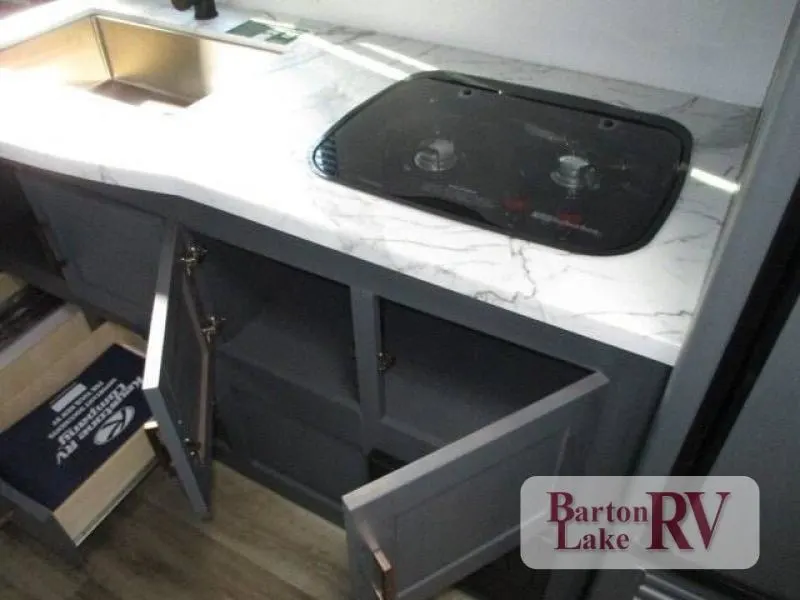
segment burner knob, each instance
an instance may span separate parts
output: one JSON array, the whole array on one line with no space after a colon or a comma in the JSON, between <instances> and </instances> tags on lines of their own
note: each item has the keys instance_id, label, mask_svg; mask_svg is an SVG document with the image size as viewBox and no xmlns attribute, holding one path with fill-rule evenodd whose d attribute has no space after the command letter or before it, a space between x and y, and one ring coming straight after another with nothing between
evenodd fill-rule
<instances>
[{"instance_id":1,"label":"burner knob","mask_svg":"<svg viewBox=\"0 0 800 600\"><path fill-rule=\"evenodd\" d=\"M417 167L425 171L432 172L443 172L449 170L454 167L457 161L454 144L452 141L444 139L433 139L431 140L426 140L417 151L414 157L414 162Z\"/></svg>"},{"instance_id":2,"label":"burner knob","mask_svg":"<svg viewBox=\"0 0 800 600\"><path fill-rule=\"evenodd\" d=\"M574 155L564 155L559 158L559 165L558 170L552 172L551 177L555 183L572 191L575 191L583 187L593 187L594 181L594 169L589 161L581 157Z\"/></svg>"}]
</instances>

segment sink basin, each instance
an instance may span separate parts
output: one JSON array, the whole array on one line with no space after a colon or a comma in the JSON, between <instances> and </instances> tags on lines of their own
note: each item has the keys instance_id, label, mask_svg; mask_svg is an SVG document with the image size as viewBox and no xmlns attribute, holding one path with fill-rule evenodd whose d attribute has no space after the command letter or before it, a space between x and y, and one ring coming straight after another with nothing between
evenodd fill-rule
<instances>
[{"instance_id":1,"label":"sink basin","mask_svg":"<svg viewBox=\"0 0 800 600\"><path fill-rule=\"evenodd\" d=\"M187 107L222 87L251 77L264 67L272 52L190 33L186 33L108 16L92 15L54 29L0 51L0 68L29 72L57 82L77 87L133 105L155 104L170 107Z\"/></svg>"}]
</instances>

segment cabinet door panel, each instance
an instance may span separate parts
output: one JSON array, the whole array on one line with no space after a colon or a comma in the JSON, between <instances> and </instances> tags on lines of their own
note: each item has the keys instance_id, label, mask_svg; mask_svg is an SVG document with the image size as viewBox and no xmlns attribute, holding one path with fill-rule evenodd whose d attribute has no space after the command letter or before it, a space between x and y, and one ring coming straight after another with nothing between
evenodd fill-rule
<instances>
[{"instance_id":1,"label":"cabinet door panel","mask_svg":"<svg viewBox=\"0 0 800 600\"><path fill-rule=\"evenodd\" d=\"M154 416L158 422L163 442L172 458L173 465L195 511L206 518L210 514L212 443L212 386L210 382L212 353L202 331L202 316L194 282L181 259L189 245L188 236L175 225L167 230L161 253L149 335L143 383L143 389Z\"/></svg>"},{"instance_id":2,"label":"cabinet door panel","mask_svg":"<svg viewBox=\"0 0 800 600\"><path fill-rule=\"evenodd\" d=\"M63 274L76 295L136 325L144 325L148 322L156 278L158 256L164 224L159 218L107 199L94 192L88 191L22 170L19 176L20 182L39 219L45 223L53 238L54 249L63 263Z\"/></svg>"},{"instance_id":3,"label":"cabinet door panel","mask_svg":"<svg viewBox=\"0 0 800 600\"><path fill-rule=\"evenodd\" d=\"M351 574L355 598L400 598L406 600L427 598L508 552L519 542L519 497L522 484L529 477L538 475L579 474L588 445L582 435L604 391L607 380L601 373L594 373L524 408L344 497Z\"/></svg>"}]
</instances>

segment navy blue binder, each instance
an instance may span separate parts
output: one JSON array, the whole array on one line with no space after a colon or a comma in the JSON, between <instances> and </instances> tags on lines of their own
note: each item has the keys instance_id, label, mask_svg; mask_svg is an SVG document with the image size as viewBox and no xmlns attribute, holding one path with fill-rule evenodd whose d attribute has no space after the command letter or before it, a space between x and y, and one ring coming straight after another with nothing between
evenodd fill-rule
<instances>
[{"instance_id":1,"label":"navy blue binder","mask_svg":"<svg viewBox=\"0 0 800 600\"><path fill-rule=\"evenodd\" d=\"M50 400L39 407L0 435L0 477L20 491L50 509L55 510L138 430L150 417L151 413L141 390L144 358L120 346L113 345L85 370Z\"/></svg>"}]
</instances>

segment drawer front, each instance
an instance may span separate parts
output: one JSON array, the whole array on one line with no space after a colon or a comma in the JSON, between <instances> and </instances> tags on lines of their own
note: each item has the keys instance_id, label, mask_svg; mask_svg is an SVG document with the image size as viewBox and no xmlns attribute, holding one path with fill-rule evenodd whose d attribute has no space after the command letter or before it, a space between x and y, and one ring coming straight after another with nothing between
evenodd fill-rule
<instances>
[{"instance_id":1,"label":"drawer front","mask_svg":"<svg viewBox=\"0 0 800 600\"><path fill-rule=\"evenodd\" d=\"M53 239L54 249L63 263L64 274L76 295L136 325L145 325L149 319L156 279L159 249L163 233L163 222L157 217L120 204L93 193L28 172L21 172L20 181L28 198Z\"/></svg>"},{"instance_id":2,"label":"drawer front","mask_svg":"<svg viewBox=\"0 0 800 600\"><path fill-rule=\"evenodd\" d=\"M220 368L218 378L225 383L218 387L218 406L225 422L231 424L228 434L235 438L229 441L234 449L243 449L248 461L271 480L275 480L280 488L287 488L304 493L340 510L342 496L367 482L365 459L358 445L337 438L286 412L286 405L292 403L292 398L280 383L264 378L253 380ZM243 441L236 439L236 435L245 437Z\"/></svg>"}]
</instances>

